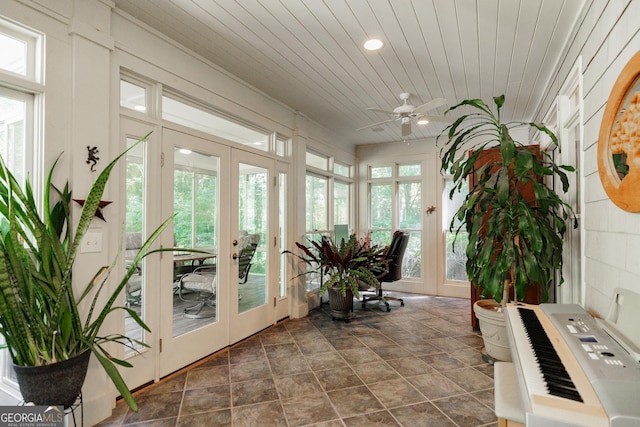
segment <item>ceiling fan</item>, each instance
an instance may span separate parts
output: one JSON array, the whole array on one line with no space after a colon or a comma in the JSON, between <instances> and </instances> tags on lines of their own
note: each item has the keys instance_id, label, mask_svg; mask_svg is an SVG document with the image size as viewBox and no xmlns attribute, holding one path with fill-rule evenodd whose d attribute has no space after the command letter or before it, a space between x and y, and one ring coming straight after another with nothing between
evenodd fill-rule
<instances>
[{"instance_id":1,"label":"ceiling fan","mask_svg":"<svg viewBox=\"0 0 640 427\"><path fill-rule=\"evenodd\" d=\"M368 108L368 110L392 115L395 117L357 129L358 131L374 127L386 123L399 120L401 124L401 131L403 138L411 134L411 123L412 119L421 118L423 117L430 121L435 121L452 122L452 120L443 116L428 115L426 113L441 106L446 105L447 101L443 98L438 98L419 106L415 107L408 102L411 93L402 93L398 96L403 102L402 104L391 111L375 108Z\"/></svg>"}]
</instances>

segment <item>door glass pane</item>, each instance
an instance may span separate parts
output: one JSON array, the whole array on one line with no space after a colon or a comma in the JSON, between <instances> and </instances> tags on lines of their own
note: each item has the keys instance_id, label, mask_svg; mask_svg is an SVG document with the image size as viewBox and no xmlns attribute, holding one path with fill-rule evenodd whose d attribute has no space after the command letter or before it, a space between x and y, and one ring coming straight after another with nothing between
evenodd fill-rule
<instances>
[{"instance_id":1,"label":"door glass pane","mask_svg":"<svg viewBox=\"0 0 640 427\"><path fill-rule=\"evenodd\" d=\"M239 163L238 199L239 227L238 233L239 237L237 249L238 277L238 312L242 313L265 304L267 300L267 264L268 210L268 171L263 168L248 164Z\"/></svg>"},{"instance_id":2,"label":"door glass pane","mask_svg":"<svg viewBox=\"0 0 640 427\"><path fill-rule=\"evenodd\" d=\"M127 267L136 255L145 239L144 227L146 178L145 173L145 149L147 142L142 142L126 154L126 183L125 192L126 206L125 229L125 262ZM145 262L144 259L125 286L125 302L128 307L134 310L144 321L146 316L144 300L145 294L144 290ZM128 312L125 316L125 330L128 337L141 341L145 341L145 331L135 322ZM135 344L133 348L125 347L127 354L141 348L140 344ZM131 146L138 140L134 138L127 138L127 147Z\"/></svg>"},{"instance_id":3,"label":"door glass pane","mask_svg":"<svg viewBox=\"0 0 640 427\"><path fill-rule=\"evenodd\" d=\"M173 337L214 322L218 320L218 312L216 308L218 292L218 275L216 260L218 236L218 216L219 184L218 180L219 158L183 148L174 150L174 228L174 242L177 247L205 251L201 253L186 250L173 252Z\"/></svg>"},{"instance_id":4,"label":"door glass pane","mask_svg":"<svg viewBox=\"0 0 640 427\"><path fill-rule=\"evenodd\" d=\"M279 254L281 254L279 258L279 297L285 297L287 294L287 254L283 254L283 252L286 248L287 214L286 208L287 204L287 190L286 186L287 182L287 173L279 173L279 215L278 219L279 225Z\"/></svg>"}]
</instances>

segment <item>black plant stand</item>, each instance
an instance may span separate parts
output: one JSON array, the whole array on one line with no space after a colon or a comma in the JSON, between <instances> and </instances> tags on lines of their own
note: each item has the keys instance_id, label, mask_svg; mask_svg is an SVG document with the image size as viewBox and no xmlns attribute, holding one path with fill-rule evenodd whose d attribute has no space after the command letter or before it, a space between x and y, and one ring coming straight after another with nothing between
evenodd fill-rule
<instances>
[{"instance_id":1,"label":"black plant stand","mask_svg":"<svg viewBox=\"0 0 640 427\"><path fill-rule=\"evenodd\" d=\"M80 427L83 427L84 423L83 424L84 414L82 393L80 393L76 399L76 400L70 407L64 408L64 415L66 416L70 414L73 421L74 427L78 427L77 421L75 413L76 409L80 408ZM27 402L23 401L19 402L17 406L25 406Z\"/></svg>"}]
</instances>

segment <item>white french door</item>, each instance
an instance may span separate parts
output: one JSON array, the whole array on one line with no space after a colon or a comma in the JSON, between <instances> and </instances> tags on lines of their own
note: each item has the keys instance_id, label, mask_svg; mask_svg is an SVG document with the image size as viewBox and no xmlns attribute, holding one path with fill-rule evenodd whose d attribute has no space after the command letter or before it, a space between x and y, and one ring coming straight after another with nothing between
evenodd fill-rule
<instances>
[{"instance_id":1,"label":"white french door","mask_svg":"<svg viewBox=\"0 0 640 427\"><path fill-rule=\"evenodd\" d=\"M278 290L279 245L277 202L279 194L274 160L233 148L213 140L166 128L152 133L149 141L137 146L127 157L125 203L127 216L125 230L126 251L125 259L134 255L137 248L160 223L175 214L173 222L156 243L164 247L196 248L206 253L183 251L154 254L145 260L140 270L130 281L126 291L126 304L142 317L150 328L151 333L136 327L131 316L125 315L123 323L126 335L146 343L150 347L138 346L127 351L126 358L135 368L120 371L131 389L163 377L229 345L239 341L273 324L276 319L276 299L280 313L288 303L286 295ZM211 279L207 292L191 290L181 291L181 279L198 267ZM152 129L149 125L122 119L123 137L129 146ZM257 243L248 265L237 256L252 237Z\"/></svg>"},{"instance_id":2,"label":"white french door","mask_svg":"<svg viewBox=\"0 0 640 427\"><path fill-rule=\"evenodd\" d=\"M228 345L230 299L235 298L229 285L230 267L224 260L229 256L228 234L229 198L228 187L230 148L212 141L164 128L162 138L163 163L161 185L162 219L175 214L173 226L168 228L162 239L163 247L194 248L208 252L204 254L183 251L164 254L161 269L160 322L161 340L159 358L159 376L163 377ZM201 290L188 285L188 280L195 277L209 282L200 283ZM193 275L194 271L203 274Z\"/></svg>"},{"instance_id":3,"label":"white french door","mask_svg":"<svg viewBox=\"0 0 640 427\"><path fill-rule=\"evenodd\" d=\"M278 258L277 253L278 249L276 233L271 230L277 230L278 226L274 219L276 191L275 165L273 160L239 150L232 150L231 180L232 184L230 229L232 234L232 254L230 260L231 274L238 281L230 280L232 299L230 303L230 343L235 343L275 323L275 314L277 286L277 273L274 280L272 272L277 272ZM247 282L243 283L240 259L241 250L248 236L255 236L257 247L252 259Z\"/></svg>"}]
</instances>

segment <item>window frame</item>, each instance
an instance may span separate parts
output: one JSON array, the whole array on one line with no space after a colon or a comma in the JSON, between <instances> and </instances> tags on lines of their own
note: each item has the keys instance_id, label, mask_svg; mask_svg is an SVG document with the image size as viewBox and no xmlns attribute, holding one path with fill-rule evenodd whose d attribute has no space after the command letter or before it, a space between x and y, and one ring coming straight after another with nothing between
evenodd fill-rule
<instances>
[{"instance_id":1,"label":"window frame","mask_svg":"<svg viewBox=\"0 0 640 427\"><path fill-rule=\"evenodd\" d=\"M412 240L413 236L417 233L420 241L418 258L419 262L419 276L409 276L403 277L403 280L412 281L420 281L424 280L424 265L423 254L425 250L424 245L425 217L424 219L424 185L425 173L423 161L401 161L390 163L372 163L368 165L366 173L367 177L366 181L367 197L367 217L366 232L369 236L380 233L388 233L388 238L390 243L393 231L401 228L400 225L400 185L410 183L418 183L420 186L420 209L421 215L420 228L402 228L403 231L407 231L410 235ZM372 197L371 190L373 185L380 185L391 185L391 228L373 228L372 219L372 210L371 205ZM400 175L400 167L411 165L420 165L420 174L416 175ZM383 168L390 168L391 172L390 176L378 177L373 177L373 170ZM410 257L405 254L405 258L403 264L403 271L406 267ZM384 244L389 242L376 242Z\"/></svg>"},{"instance_id":2,"label":"window frame","mask_svg":"<svg viewBox=\"0 0 640 427\"><path fill-rule=\"evenodd\" d=\"M43 83L44 56L43 52L44 40L44 35L26 27L0 18L0 32L14 38L24 41L26 46L25 59L26 71L24 75L0 68L0 96L26 102L26 109L24 117L24 149L25 153L23 167L24 177L29 176L35 200L41 201L44 191L41 185L45 173L42 166L43 152L43 110L44 106L43 97L45 90ZM20 399L21 395L13 369L11 365L12 361L7 349L1 349L0 354L0 389L12 397ZM0 338L1 343L5 340Z\"/></svg>"}]
</instances>

